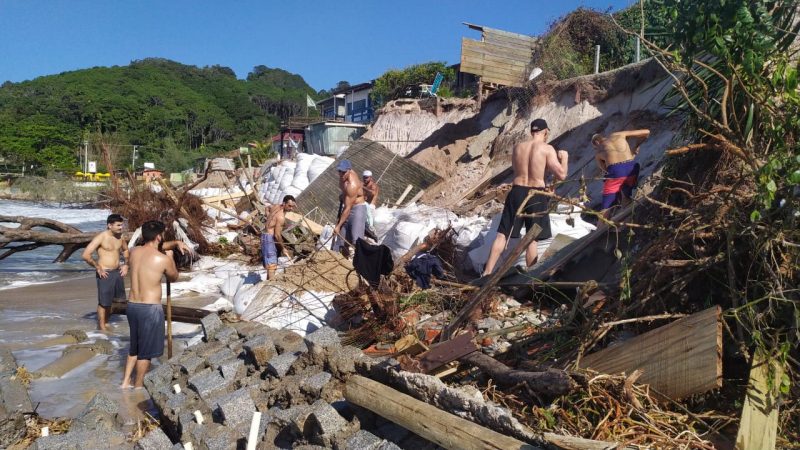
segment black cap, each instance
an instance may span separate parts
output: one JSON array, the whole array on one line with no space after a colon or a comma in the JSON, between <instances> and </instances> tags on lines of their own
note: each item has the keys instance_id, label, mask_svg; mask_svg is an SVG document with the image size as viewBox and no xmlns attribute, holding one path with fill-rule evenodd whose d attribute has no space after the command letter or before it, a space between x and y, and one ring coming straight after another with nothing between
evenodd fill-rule
<instances>
[{"instance_id":1,"label":"black cap","mask_svg":"<svg viewBox=\"0 0 800 450\"><path fill-rule=\"evenodd\" d=\"M531 132L536 132L544 130L549 128L547 123L544 119L538 118L540 119L535 119L531 124Z\"/></svg>"},{"instance_id":2,"label":"black cap","mask_svg":"<svg viewBox=\"0 0 800 450\"><path fill-rule=\"evenodd\" d=\"M119 214L110 214L107 218L107 224L110 224L124 221L124 217Z\"/></svg>"}]
</instances>

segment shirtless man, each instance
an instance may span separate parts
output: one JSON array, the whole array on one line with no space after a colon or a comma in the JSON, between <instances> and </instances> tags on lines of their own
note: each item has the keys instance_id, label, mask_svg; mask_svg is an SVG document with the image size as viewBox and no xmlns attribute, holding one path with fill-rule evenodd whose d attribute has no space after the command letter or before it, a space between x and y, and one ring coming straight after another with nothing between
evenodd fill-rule
<instances>
[{"instance_id":1,"label":"shirtless man","mask_svg":"<svg viewBox=\"0 0 800 450\"><path fill-rule=\"evenodd\" d=\"M334 236L337 237L333 247L333 251L341 251L344 256L349 256L349 244L355 245L356 241L364 236L366 223L366 206L363 185L356 172L352 170L352 163L348 160L341 160L337 167L339 173L341 194L340 195L341 213L337 224L334 229Z\"/></svg>"},{"instance_id":2,"label":"shirtless man","mask_svg":"<svg viewBox=\"0 0 800 450\"><path fill-rule=\"evenodd\" d=\"M375 207L377 206L378 197L380 189L376 181L374 180L372 172L368 170L365 170L362 175L363 181L363 188L365 197L365 201Z\"/></svg>"},{"instance_id":3,"label":"shirtless man","mask_svg":"<svg viewBox=\"0 0 800 450\"><path fill-rule=\"evenodd\" d=\"M128 264L120 264L120 253L127 260L129 255L128 246L122 235L124 218L118 214L112 214L107 217L107 229L95 236L85 249L82 255L82 259L95 269L98 294L97 319L98 329L107 332L107 325L113 298L125 300L124 278L128 271ZM98 257L96 261L92 258L96 250Z\"/></svg>"},{"instance_id":4,"label":"shirtless man","mask_svg":"<svg viewBox=\"0 0 800 450\"><path fill-rule=\"evenodd\" d=\"M602 208L606 217L610 216L610 208L617 205L629 203L634 189L637 185L640 166L634 159L637 154L642 143L649 137L650 131L646 129L615 132L606 137L599 134L592 135L592 143L596 151L596 163L606 174L603 190ZM628 138L635 139L633 152L629 145Z\"/></svg>"},{"instance_id":5,"label":"shirtless man","mask_svg":"<svg viewBox=\"0 0 800 450\"><path fill-rule=\"evenodd\" d=\"M546 142L549 134L548 125L544 119L536 119L531 124L531 138L516 145L512 154L512 167L514 174L512 187L506 198L503 212L483 275L491 274L500 256L505 249L508 238L520 238L520 229L523 222L528 233L536 222L541 226L542 230L537 239L546 239L550 237L549 217L546 213L549 206L549 196L534 194L521 211L525 214L544 213L541 217L533 218L516 218L517 214L529 191L546 191L545 176L549 171L557 180L564 180L568 173L568 153L564 150L557 151ZM537 243L534 239L526 250L526 263L529 268L537 261Z\"/></svg>"},{"instance_id":6,"label":"shirtless man","mask_svg":"<svg viewBox=\"0 0 800 450\"><path fill-rule=\"evenodd\" d=\"M164 314L161 302L162 291L161 280L164 275L171 283L178 279L178 272L172 254L172 249L177 248L182 253L189 249L180 241L163 242L165 226L161 221L148 221L142 225L142 236L143 244L132 249L130 253L131 279L130 299L127 305L127 317L130 328L130 348L126 362L122 388L131 388L131 378L135 369L136 376L133 386L140 389L143 385L143 379L150 366L151 359L163 355L165 339Z\"/></svg>"},{"instance_id":7,"label":"shirtless man","mask_svg":"<svg viewBox=\"0 0 800 450\"><path fill-rule=\"evenodd\" d=\"M283 244L282 232L285 221L285 212L292 212L296 206L296 201L294 197L290 195L286 195L283 199L283 203L279 205L273 205L269 210L261 236L261 243L262 259L264 267L267 271L267 279L270 280L274 278L277 267L278 257L278 248L279 246L282 254L288 257L288 254Z\"/></svg>"}]
</instances>

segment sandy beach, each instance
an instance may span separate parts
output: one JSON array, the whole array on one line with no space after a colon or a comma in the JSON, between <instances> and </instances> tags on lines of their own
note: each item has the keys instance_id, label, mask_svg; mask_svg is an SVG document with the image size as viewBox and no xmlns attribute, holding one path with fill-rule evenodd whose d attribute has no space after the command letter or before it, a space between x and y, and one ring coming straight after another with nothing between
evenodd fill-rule
<instances>
[{"instance_id":1,"label":"sandy beach","mask_svg":"<svg viewBox=\"0 0 800 450\"><path fill-rule=\"evenodd\" d=\"M89 342L100 339L107 339L114 349L111 355L98 355L60 378L42 378L33 380L29 388L32 403L41 417L75 417L98 391L120 404L120 411L127 426L133 426L152 406L145 390L123 390L119 388L128 347L129 332L126 317L113 314L110 319L111 333L102 333L96 330L96 280L91 274L78 274L75 278L66 281L38 284L12 289L0 290L0 345L11 347L19 365L32 372L57 359L66 346L60 345L44 348L30 347L36 343L62 335L66 330L83 330L89 337ZM200 330L198 325L175 323L172 328L176 338L172 349L177 355L185 345L186 338ZM194 295L189 295L173 299L175 305L199 307L212 303L217 297Z\"/></svg>"}]
</instances>

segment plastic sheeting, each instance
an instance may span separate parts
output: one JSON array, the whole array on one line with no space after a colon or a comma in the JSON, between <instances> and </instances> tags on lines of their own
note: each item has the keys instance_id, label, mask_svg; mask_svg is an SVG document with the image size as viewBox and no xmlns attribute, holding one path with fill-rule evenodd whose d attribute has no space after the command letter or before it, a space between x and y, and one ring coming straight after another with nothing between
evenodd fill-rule
<instances>
[{"instance_id":1,"label":"plastic sheeting","mask_svg":"<svg viewBox=\"0 0 800 450\"><path fill-rule=\"evenodd\" d=\"M247 291L247 299L243 294L241 299L237 298L234 302L237 314L240 310L243 319L259 322L274 328L291 330L303 335L312 332L332 320L335 316L335 312L331 304L336 294L332 293L308 291L288 292L275 285L265 285L256 292ZM252 302L257 296L258 302Z\"/></svg>"}]
</instances>

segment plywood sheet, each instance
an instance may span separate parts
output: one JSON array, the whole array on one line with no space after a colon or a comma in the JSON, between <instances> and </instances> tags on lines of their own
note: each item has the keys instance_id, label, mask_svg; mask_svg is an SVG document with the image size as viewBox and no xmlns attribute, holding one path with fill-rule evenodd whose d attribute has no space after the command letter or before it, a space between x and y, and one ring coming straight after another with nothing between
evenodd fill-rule
<instances>
[{"instance_id":1,"label":"plywood sheet","mask_svg":"<svg viewBox=\"0 0 800 450\"><path fill-rule=\"evenodd\" d=\"M581 367L612 374L623 372L629 374L638 369L644 371L638 382L649 384L661 393L673 399L679 399L692 394L701 393L721 386L722 378L721 354L722 350L722 326L720 318L721 311L718 305L703 311L668 324L614 346L584 357L580 363Z\"/></svg>"}]
</instances>

